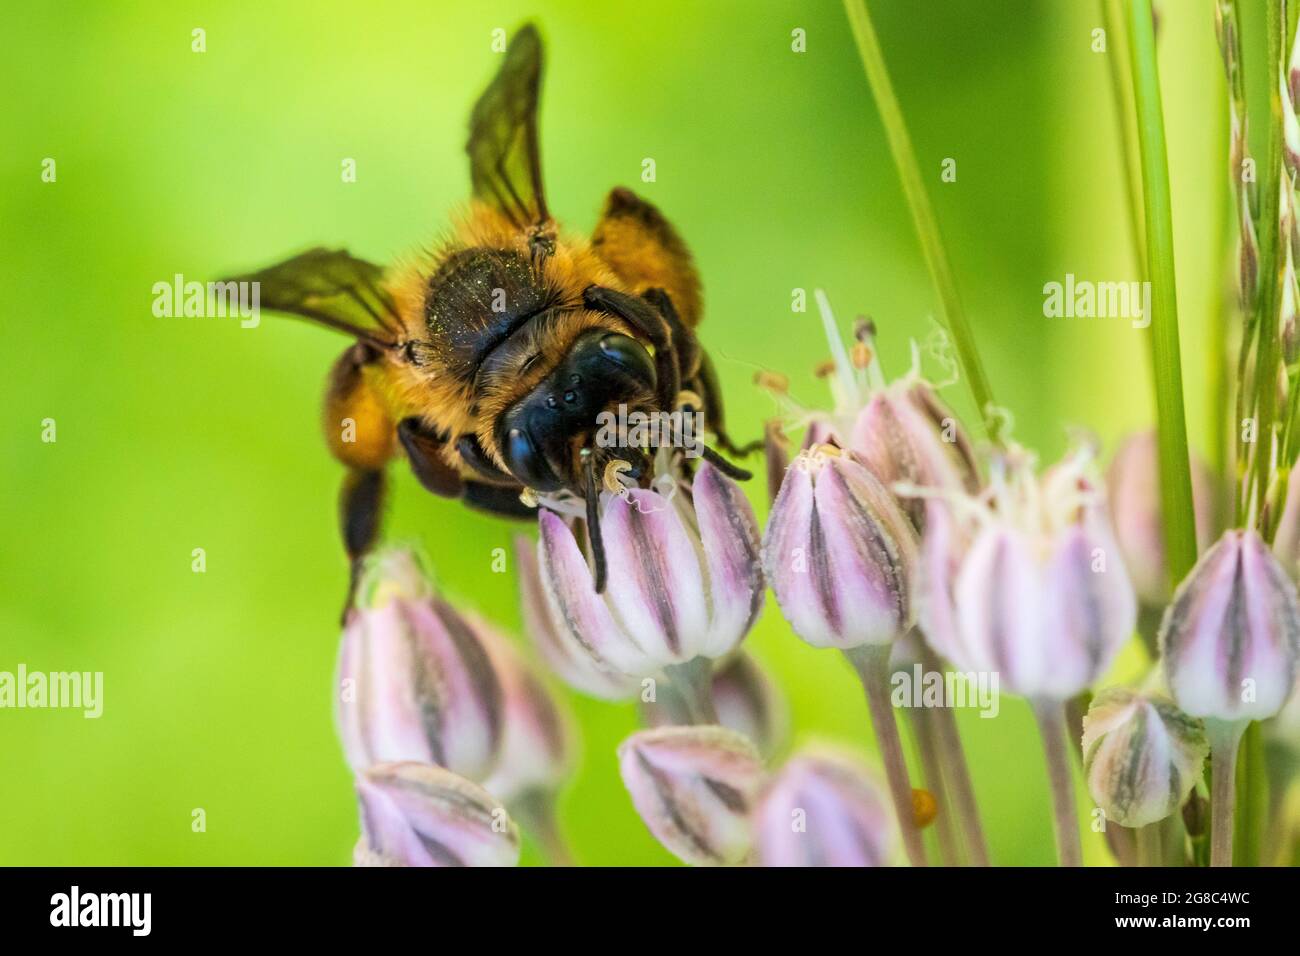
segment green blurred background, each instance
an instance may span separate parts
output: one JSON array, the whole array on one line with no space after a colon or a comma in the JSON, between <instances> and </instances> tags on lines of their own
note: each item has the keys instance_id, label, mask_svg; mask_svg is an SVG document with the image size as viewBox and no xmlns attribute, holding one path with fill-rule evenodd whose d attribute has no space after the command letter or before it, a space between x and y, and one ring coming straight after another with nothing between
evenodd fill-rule
<instances>
[{"instance_id":1,"label":"green blurred background","mask_svg":"<svg viewBox=\"0 0 1300 956\"><path fill-rule=\"evenodd\" d=\"M490 31L536 18L549 45L541 130L551 209L575 230L590 230L607 188L628 183L660 205L692 245L706 284L704 339L722 373L734 435L756 436L774 403L750 384L755 368L781 369L805 404L826 399L811 370L828 354L815 311L791 313L791 289L826 288L844 326L859 311L876 317L887 372L907 370L909 341L931 333L936 304L844 14L838 2L309 2L222 4L52 3L7 13L0 63L5 148L0 153L0 290L6 313L0 421L0 669L104 671L104 717L86 721L78 711L0 711L0 864L345 864L357 834L353 797L330 718L337 611L346 576L333 517L340 474L319 436L318 403L326 369L345 341L305 324L268 316L252 331L229 319L154 318L151 286L176 274L203 280L327 243L382 262L432 241L468 190L462 147L467 109L496 66ZM1014 436L1050 457L1063 451L1071 426L1092 428L1106 443L1152 420L1145 334L1118 320L1044 319L1042 285L1070 273L1100 281L1134 279L1105 58L1091 49L1099 18L1094 3L874 0L874 16L998 399L1014 414ZM1161 48L1175 205L1179 290L1192 437L1204 447L1208 415L1206 329L1221 297L1224 155L1220 73L1209 2L1164 3ZM960 715L996 863L1049 864L1054 857L1039 743L1023 702L1006 700L999 720ZM400 466L388 520L389 537L424 541L445 592L512 628L519 620L513 576L489 571L493 548L507 547L514 528L428 496ZM670 863L635 815L618 778L612 749L637 725L632 709L569 696L584 735L582 770L563 796L563 824L582 863ZM748 645L787 691L797 742L826 738L873 750L862 696L840 656L804 647L770 606ZM639 182L642 158L656 159L657 183ZM341 183L342 158L357 159L358 182ZM967 415L971 406L960 382L945 393ZM192 28L206 29L207 53L191 53ZM941 161L957 160L957 182L940 182ZM43 158L57 160L57 183L41 182ZM40 441L44 418L57 420L57 443ZM191 572L192 549L206 550L207 573ZM1103 860L1099 836L1084 833L1090 859ZM807 52L791 52L792 29L806 30ZM207 832L191 832L192 809L206 810ZM1248 40L1259 31L1254 4L1245 5Z\"/></svg>"}]
</instances>

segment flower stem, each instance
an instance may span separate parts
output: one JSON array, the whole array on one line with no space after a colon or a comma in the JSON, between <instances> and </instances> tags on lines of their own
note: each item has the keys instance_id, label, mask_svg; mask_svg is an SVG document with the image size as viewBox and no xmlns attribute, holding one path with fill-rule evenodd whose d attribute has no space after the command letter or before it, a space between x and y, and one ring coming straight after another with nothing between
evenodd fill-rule
<instances>
[{"instance_id":1,"label":"flower stem","mask_svg":"<svg viewBox=\"0 0 1300 956\"><path fill-rule=\"evenodd\" d=\"M1063 867L1082 866L1082 855L1066 732L1064 707L1060 701L1042 700L1033 702L1033 710L1040 729L1046 757L1052 800L1059 865Z\"/></svg>"},{"instance_id":2,"label":"flower stem","mask_svg":"<svg viewBox=\"0 0 1300 956\"><path fill-rule=\"evenodd\" d=\"M844 0L845 8L886 133L890 148L931 277L938 291L946 326L952 337L963 371L990 438L995 443L1000 441L1000 422L990 385L977 350L973 333L961 303L934 212L925 189L915 153L865 0Z\"/></svg>"},{"instance_id":3,"label":"flower stem","mask_svg":"<svg viewBox=\"0 0 1300 956\"><path fill-rule=\"evenodd\" d=\"M1238 747L1245 725L1241 722L1229 722L1210 719L1205 722L1211 750L1211 844L1210 865L1214 867L1231 866L1233 861L1233 845L1236 767Z\"/></svg>"},{"instance_id":4,"label":"flower stem","mask_svg":"<svg viewBox=\"0 0 1300 956\"><path fill-rule=\"evenodd\" d=\"M970 865L983 868L989 865L988 852L968 764L953 711L947 707L934 710L932 717L936 731L945 771L945 778L950 786L951 801L956 811L965 839ZM922 662L926 669L939 670L941 665L928 647Z\"/></svg>"},{"instance_id":5,"label":"flower stem","mask_svg":"<svg viewBox=\"0 0 1300 956\"><path fill-rule=\"evenodd\" d=\"M554 795L538 788L523 793L511 808L525 830L535 838L551 867L570 867L575 865L572 855L558 825Z\"/></svg>"},{"instance_id":6,"label":"flower stem","mask_svg":"<svg viewBox=\"0 0 1300 956\"><path fill-rule=\"evenodd\" d=\"M863 645L844 652L857 671L865 692L873 728L878 742L899 828L907 855L912 866L928 866L923 842L914 817L911 786L889 692L889 668L890 644L877 645Z\"/></svg>"},{"instance_id":7,"label":"flower stem","mask_svg":"<svg viewBox=\"0 0 1300 956\"><path fill-rule=\"evenodd\" d=\"M689 661L665 667L665 674L670 685L684 706L685 715L691 724L718 724L712 697L712 666L709 658L697 657Z\"/></svg>"},{"instance_id":8,"label":"flower stem","mask_svg":"<svg viewBox=\"0 0 1300 956\"><path fill-rule=\"evenodd\" d=\"M1129 7L1129 37L1145 203L1146 271L1151 283L1150 322L1156 398L1161 500L1167 560L1172 582L1181 581L1194 565L1197 551L1183 395L1177 310L1170 184L1152 14L1151 0L1131 0Z\"/></svg>"},{"instance_id":9,"label":"flower stem","mask_svg":"<svg viewBox=\"0 0 1300 956\"><path fill-rule=\"evenodd\" d=\"M938 748L938 730L935 719L935 709L918 705L908 708L907 712L923 771L925 785L935 800L938 810L934 821L941 858L945 866L961 866L960 848L953 829L952 810L946 787L944 771Z\"/></svg>"},{"instance_id":10,"label":"flower stem","mask_svg":"<svg viewBox=\"0 0 1300 956\"><path fill-rule=\"evenodd\" d=\"M1137 851L1137 866L1142 867L1159 867L1163 865L1162 832L1163 820L1134 829L1134 835Z\"/></svg>"}]
</instances>

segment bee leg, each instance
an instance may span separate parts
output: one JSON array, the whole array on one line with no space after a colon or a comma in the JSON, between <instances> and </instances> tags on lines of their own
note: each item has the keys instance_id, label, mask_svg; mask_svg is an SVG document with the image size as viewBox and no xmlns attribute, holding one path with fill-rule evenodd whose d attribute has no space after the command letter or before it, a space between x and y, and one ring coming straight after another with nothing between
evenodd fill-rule
<instances>
[{"instance_id":1,"label":"bee leg","mask_svg":"<svg viewBox=\"0 0 1300 956\"><path fill-rule=\"evenodd\" d=\"M537 507L525 505L520 499L520 488L469 480L464 483L461 499L468 507L504 518L521 520L536 519Z\"/></svg>"},{"instance_id":2,"label":"bee leg","mask_svg":"<svg viewBox=\"0 0 1300 956\"><path fill-rule=\"evenodd\" d=\"M634 330L649 340L654 349L659 401L664 411L673 411L680 389L680 373L674 353L671 332L667 322L661 314L645 300L607 287L590 286L583 293L584 304L589 309L606 312L624 319Z\"/></svg>"},{"instance_id":3,"label":"bee leg","mask_svg":"<svg viewBox=\"0 0 1300 956\"><path fill-rule=\"evenodd\" d=\"M684 324L669 294L662 288L655 287L646 289L641 296L660 313L669 329L679 370L679 378L684 383L689 383L698 375L701 361L701 349L693 331Z\"/></svg>"},{"instance_id":4,"label":"bee leg","mask_svg":"<svg viewBox=\"0 0 1300 956\"><path fill-rule=\"evenodd\" d=\"M429 427L420 418L408 417L401 421L397 430L399 439L407 454L413 473L425 489L438 496L453 498L460 496L463 489L463 483L459 474L441 455L447 441L446 436Z\"/></svg>"},{"instance_id":5,"label":"bee leg","mask_svg":"<svg viewBox=\"0 0 1300 956\"><path fill-rule=\"evenodd\" d=\"M733 457L745 457L764 448L765 444L761 438L738 447L726 431L722 394L713 365L707 354L701 351L701 360L698 373L693 382L705 405L706 420L710 429L717 437L719 447Z\"/></svg>"},{"instance_id":6,"label":"bee leg","mask_svg":"<svg viewBox=\"0 0 1300 956\"><path fill-rule=\"evenodd\" d=\"M350 576L347 597L341 614L344 622L353 603L363 561L378 537L386 488L386 476L384 470L366 470L353 468L349 470L340 494L340 521L343 540L350 564Z\"/></svg>"},{"instance_id":7,"label":"bee leg","mask_svg":"<svg viewBox=\"0 0 1300 956\"><path fill-rule=\"evenodd\" d=\"M501 469L488 457L476 435L469 432L460 436L456 444L456 449L462 460L481 476L490 484L500 484L507 485L515 483L513 477Z\"/></svg>"}]
</instances>

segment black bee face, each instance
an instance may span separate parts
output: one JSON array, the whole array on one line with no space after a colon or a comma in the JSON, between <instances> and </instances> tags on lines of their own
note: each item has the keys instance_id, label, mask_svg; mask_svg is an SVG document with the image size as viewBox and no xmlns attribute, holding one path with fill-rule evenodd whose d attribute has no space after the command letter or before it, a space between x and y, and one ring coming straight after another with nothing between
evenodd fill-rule
<instances>
[{"instance_id":1,"label":"black bee face","mask_svg":"<svg viewBox=\"0 0 1300 956\"><path fill-rule=\"evenodd\" d=\"M628 462L632 473L644 467L644 453L638 449L594 448L601 411L617 414L621 404L630 412L653 403L656 384L655 364L644 346L628 336L597 329L581 334L554 372L500 416L496 437L508 470L523 484L537 491L582 490L581 459L585 449L602 463L619 457Z\"/></svg>"}]
</instances>

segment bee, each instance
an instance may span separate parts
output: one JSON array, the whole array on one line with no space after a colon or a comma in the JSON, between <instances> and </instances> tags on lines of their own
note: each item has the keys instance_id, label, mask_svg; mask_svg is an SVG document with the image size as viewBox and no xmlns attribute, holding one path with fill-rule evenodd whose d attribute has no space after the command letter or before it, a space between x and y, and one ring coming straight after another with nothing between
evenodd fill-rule
<instances>
[{"instance_id":1,"label":"bee","mask_svg":"<svg viewBox=\"0 0 1300 956\"><path fill-rule=\"evenodd\" d=\"M225 281L258 282L262 306L304 318L355 338L332 367L323 400L323 426L331 452L348 470L340 497L341 532L355 587L359 563L378 537L389 461L402 454L425 489L495 515L529 519L551 494L581 498L597 590L603 590L606 572L596 504L612 470L625 483L649 483L654 449L598 446L596 422L601 411L700 412L723 449L736 457L754 449L734 447L724 428L722 401L713 367L694 334L701 317L701 285L690 253L675 229L656 207L623 187L611 190L591 238L563 234L547 208L541 173L537 120L544 48L531 23L515 33L497 74L471 110L467 145L473 198L437 249L389 270L340 251L316 248L268 268ZM699 454L736 479L750 475L702 444Z\"/></svg>"}]
</instances>

